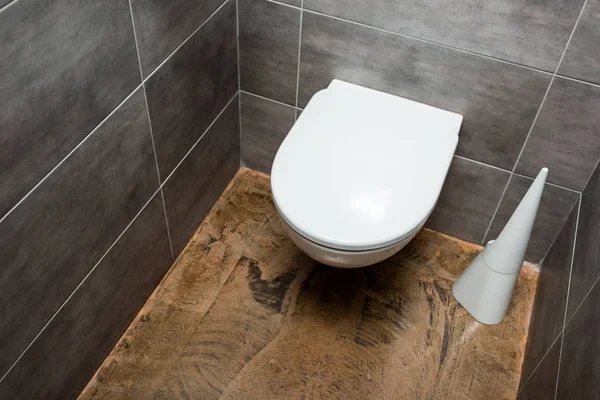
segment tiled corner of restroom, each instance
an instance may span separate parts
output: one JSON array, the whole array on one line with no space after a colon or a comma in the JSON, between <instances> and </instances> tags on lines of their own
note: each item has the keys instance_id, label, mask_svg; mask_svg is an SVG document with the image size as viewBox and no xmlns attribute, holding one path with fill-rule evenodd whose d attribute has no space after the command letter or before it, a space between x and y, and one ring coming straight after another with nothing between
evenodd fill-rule
<instances>
[{"instance_id":1,"label":"tiled corner of restroom","mask_svg":"<svg viewBox=\"0 0 600 400\"><path fill-rule=\"evenodd\" d=\"M0 323L0 398L75 398L142 306L239 167L239 118L237 25L236 1L170 2L144 1L13 0L0 2L0 142L2 147L0 181L0 307L4 310Z\"/></svg>"},{"instance_id":2,"label":"tiled corner of restroom","mask_svg":"<svg viewBox=\"0 0 600 400\"><path fill-rule=\"evenodd\" d=\"M598 124L598 114L593 111L600 100L600 94L592 79L583 83L582 68L590 68L588 75L594 76L598 49L594 47L596 6L590 1L574 34L558 75L554 75L583 7L584 0L547 3L528 2L527 8L513 0L503 0L494 4L476 0L464 0L434 7L411 1L402 5L390 0L375 0L367 8L357 0L239 1L240 21L241 88L247 101L242 101L242 160L268 173L277 148L287 133L290 110L287 105L301 109L316 92L324 88L334 77L461 113L464 117L455 159L436 213L467 218L432 219L431 224L439 231L482 244L497 234L524 193L523 189L544 165L551 169L539 219L534 231L527 257L530 262L540 262L548 251L600 156L594 129ZM257 130L256 108L259 103L264 117L275 123ZM484 186L449 183L462 181L468 169Z\"/></svg>"},{"instance_id":3,"label":"tiled corner of restroom","mask_svg":"<svg viewBox=\"0 0 600 400\"><path fill-rule=\"evenodd\" d=\"M600 349L598 336L590 333L600 329L597 307L600 296L600 252L599 248L600 238L600 168L596 167L581 196L543 262L533 309L521 381L521 399L553 398L556 391L557 399L584 398L599 391L595 377L600 369L596 355Z\"/></svg>"}]
</instances>

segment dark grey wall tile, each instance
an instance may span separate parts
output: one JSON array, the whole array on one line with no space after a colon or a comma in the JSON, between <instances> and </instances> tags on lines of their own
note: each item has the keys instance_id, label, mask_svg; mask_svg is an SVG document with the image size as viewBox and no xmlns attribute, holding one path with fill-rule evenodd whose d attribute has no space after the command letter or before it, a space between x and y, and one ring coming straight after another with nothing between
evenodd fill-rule
<instances>
[{"instance_id":1,"label":"dark grey wall tile","mask_svg":"<svg viewBox=\"0 0 600 400\"><path fill-rule=\"evenodd\" d=\"M526 255L526 260L535 263L540 263L545 256L579 197L578 193L546 184L537 214ZM532 183L532 179L514 175L511 180L488 234L484 242L497 238L517 207ZM551 169L550 174L554 173Z\"/></svg>"},{"instance_id":2,"label":"dark grey wall tile","mask_svg":"<svg viewBox=\"0 0 600 400\"><path fill-rule=\"evenodd\" d=\"M157 194L126 232L34 343L0 385L0 398L13 399L38 399L55 400L75 399L113 347L169 268L172 261L161 199Z\"/></svg>"},{"instance_id":3,"label":"dark grey wall tile","mask_svg":"<svg viewBox=\"0 0 600 400\"><path fill-rule=\"evenodd\" d=\"M567 318L570 318L600 274L600 168L596 168L582 195L580 215L573 266L573 270L571 276L571 286L568 303Z\"/></svg>"},{"instance_id":4,"label":"dark grey wall tile","mask_svg":"<svg viewBox=\"0 0 600 400\"><path fill-rule=\"evenodd\" d=\"M550 75L520 67L414 40L310 13L304 13L300 78L299 107L304 107L312 95L327 86L334 77L401 96L462 114L464 118L456 154L507 169L512 169L550 80Z\"/></svg>"},{"instance_id":5,"label":"dark grey wall tile","mask_svg":"<svg viewBox=\"0 0 600 400\"><path fill-rule=\"evenodd\" d=\"M295 112L294 108L286 106L248 94L242 93L241 99L242 103L242 116L241 149L242 161L247 167L270 174L273 160L280 145L294 124Z\"/></svg>"},{"instance_id":6,"label":"dark grey wall tile","mask_svg":"<svg viewBox=\"0 0 600 400\"><path fill-rule=\"evenodd\" d=\"M100 3L77 0L20 0L0 13L0 141L0 218L10 209L52 169L141 82L129 9L127 1L109 0Z\"/></svg>"},{"instance_id":7,"label":"dark grey wall tile","mask_svg":"<svg viewBox=\"0 0 600 400\"><path fill-rule=\"evenodd\" d=\"M557 399L561 400L582 399L598 399L600 395L600 356L600 351L600 313L597 308L600 303L600 285L596 285L565 329L559 380L557 394Z\"/></svg>"},{"instance_id":8,"label":"dark grey wall tile","mask_svg":"<svg viewBox=\"0 0 600 400\"><path fill-rule=\"evenodd\" d=\"M509 173L498 169L460 158L454 157L438 202L432 214L427 222L426 227L472 242L479 243L484 235L509 177Z\"/></svg>"},{"instance_id":9,"label":"dark grey wall tile","mask_svg":"<svg viewBox=\"0 0 600 400\"><path fill-rule=\"evenodd\" d=\"M241 89L280 101L295 106L300 23L300 10L262 0L239 0L240 28L240 68Z\"/></svg>"},{"instance_id":10,"label":"dark grey wall tile","mask_svg":"<svg viewBox=\"0 0 600 400\"><path fill-rule=\"evenodd\" d=\"M183 0L131 0L134 19L143 73L146 77L179 46L222 4L225 0L199 0L195 1Z\"/></svg>"},{"instance_id":11,"label":"dark grey wall tile","mask_svg":"<svg viewBox=\"0 0 600 400\"><path fill-rule=\"evenodd\" d=\"M237 50L235 1L231 0L215 15L171 58L147 82L146 88L161 178L165 179L237 91Z\"/></svg>"},{"instance_id":12,"label":"dark grey wall tile","mask_svg":"<svg viewBox=\"0 0 600 400\"><path fill-rule=\"evenodd\" d=\"M560 360L561 338L559 338L554 344L534 374L524 387L518 396L518 400L549 400L554 398ZM523 375L521 379L527 379Z\"/></svg>"},{"instance_id":13,"label":"dark grey wall tile","mask_svg":"<svg viewBox=\"0 0 600 400\"><path fill-rule=\"evenodd\" d=\"M240 161L239 110L239 103L235 98L224 111L210 129L164 185L164 195L174 254L179 254L222 193L239 168Z\"/></svg>"},{"instance_id":14,"label":"dark grey wall tile","mask_svg":"<svg viewBox=\"0 0 600 400\"><path fill-rule=\"evenodd\" d=\"M51 175L0 223L0 258L3 267L0 276L0 303L3 307L0 322L0 377L5 372L110 246L158 187L156 170L143 94L140 88L85 142Z\"/></svg>"},{"instance_id":15,"label":"dark grey wall tile","mask_svg":"<svg viewBox=\"0 0 600 400\"><path fill-rule=\"evenodd\" d=\"M557 77L554 81L517 167L518 172L534 177L540 169L545 166L550 169L549 182L582 191L600 156L600 137L598 128L600 124L600 88L583 83Z\"/></svg>"},{"instance_id":16,"label":"dark grey wall tile","mask_svg":"<svg viewBox=\"0 0 600 400\"><path fill-rule=\"evenodd\" d=\"M571 266L572 255L578 215L578 208L576 204L565 223L542 264L537 286L535 299L529 326L528 337L522 372L522 379L526 380L531 374L553 342L562 330L563 326Z\"/></svg>"},{"instance_id":17,"label":"dark grey wall tile","mask_svg":"<svg viewBox=\"0 0 600 400\"><path fill-rule=\"evenodd\" d=\"M487 1L483 0L443 1L425 1L411 0L400 2L392 0L374 0L366 4L361 0L305 0L304 7L309 9L401 33L468 50L506 60L547 70L554 71L583 4L583 0L558 0L549 2L506 0Z\"/></svg>"},{"instance_id":18,"label":"dark grey wall tile","mask_svg":"<svg viewBox=\"0 0 600 400\"><path fill-rule=\"evenodd\" d=\"M587 2L583 13L566 52L560 67L559 73L567 76L600 84L600 46L597 44L600 43L600 2L591 0Z\"/></svg>"}]
</instances>

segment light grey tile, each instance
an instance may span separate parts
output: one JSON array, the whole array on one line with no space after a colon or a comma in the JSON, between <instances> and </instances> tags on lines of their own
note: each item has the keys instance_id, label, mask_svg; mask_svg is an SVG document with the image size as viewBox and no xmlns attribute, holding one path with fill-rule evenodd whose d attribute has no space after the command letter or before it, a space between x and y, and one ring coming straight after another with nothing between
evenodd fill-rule
<instances>
[{"instance_id":1,"label":"light grey tile","mask_svg":"<svg viewBox=\"0 0 600 400\"><path fill-rule=\"evenodd\" d=\"M596 0L588 0L586 6L560 66L559 73L571 77L595 83L600 84L600 2Z\"/></svg>"},{"instance_id":2,"label":"light grey tile","mask_svg":"<svg viewBox=\"0 0 600 400\"><path fill-rule=\"evenodd\" d=\"M557 77L554 81L549 93L527 143L517 167L517 172L534 177L543 166L550 168L549 182L581 191L593 170L600 156L600 137L599 133L600 119L600 88L587 84Z\"/></svg>"},{"instance_id":3,"label":"light grey tile","mask_svg":"<svg viewBox=\"0 0 600 400\"><path fill-rule=\"evenodd\" d=\"M535 263L541 262L552 244L579 197L578 193L546 184L531 236L526 255L526 260ZM514 175L511 180L485 241L496 239L514 212L532 183L532 179Z\"/></svg>"},{"instance_id":4,"label":"light grey tile","mask_svg":"<svg viewBox=\"0 0 600 400\"><path fill-rule=\"evenodd\" d=\"M536 293L529 326L527 343L522 372L522 383L530 376L546 352L562 331L569 284L572 256L578 216L578 209L576 204L562 228L541 266L536 289Z\"/></svg>"},{"instance_id":5,"label":"light grey tile","mask_svg":"<svg viewBox=\"0 0 600 400\"><path fill-rule=\"evenodd\" d=\"M428 228L472 242L479 243L486 231L510 174L504 171L474 162L460 158L454 157L438 202L432 214L426 224Z\"/></svg>"},{"instance_id":6,"label":"light grey tile","mask_svg":"<svg viewBox=\"0 0 600 400\"><path fill-rule=\"evenodd\" d=\"M229 105L165 184L164 189L165 204L169 221L169 226L175 257L179 254L220 196L239 168L240 162L239 109L239 104L236 97Z\"/></svg>"},{"instance_id":7,"label":"light grey tile","mask_svg":"<svg viewBox=\"0 0 600 400\"><path fill-rule=\"evenodd\" d=\"M148 80L146 86L148 101L160 172L163 179L167 177L236 92L238 88L237 60L236 17L235 1L231 1L221 9L153 75Z\"/></svg>"},{"instance_id":8,"label":"light grey tile","mask_svg":"<svg viewBox=\"0 0 600 400\"><path fill-rule=\"evenodd\" d=\"M0 13L0 217L4 215L141 83L128 2L120 0L106 0L101 3L76 0L19 0Z\"/></svg>"},{"instance_id":9,"label":"light grey tile","mask_svg":"<svg viewBox=\"0 0 600 400\"><path fill-rule=\"evenodd\" d=\"M242 160L247 167L266 173L270 173L273 160L280 145L294 124L294 118L295 112L294 108L283 105L248 94L242 92L242 125L241 148Z\"/></svg>"},{"instance_id":10,"label":"light grey tile","mask_svg":"<svg viewBox=\"0 0 600 400\"><path fill-rule=\"evenodd\" d=\"M0 225L0 259L3 263L0 278L0 303L3 307L0 322L0 376L2 376L125 228L158 188L158 181L142 88L137 90L117 111L52 174L25 199Z\"/></svg>"},{"instance_id":11,"label":"light grey tile","mask_svg":"<svg viewBox=\"0 0 600 400\"><path fill-rule=\"evenodd\" d=\"M540 2L533 0L497 0L427 1L409 0L400 2L392 0L372 0L366 4L361 0L305 0L304 7L309 9L420 38L522 64L550 71L554 71L583 4L583 0L559 0Z\"/></svg>"},{"instance_id":12,"label":"light grey tile","mask_svg":"<svg viewBox=\"0 0 600 400\"><path fill-rule=\"evenodd\" d=\"M600 395L600 356L600 335L596 334L600 331L600 314L597 309L600 302L600 285L596 285L565 329L557 393L556 399L561 400L584 399L598 399Z\"/></svg>"},{"instance_id":13,"label":"light grey tile","mask_svg":"<svg viewBox=\"0 0 600 400\"><path fill-rule=\"evenodd\" d=\"M199 0L195 1L183 0L131 0L134 19L143 73L146 77L179 46L222 4L225 0Z\"/></svg>"},{"instance_id":14,"label":"light grey tile","mask_svg":"<svg viewBox=\"0 0 600 400\"><path fill-rule=\"evenodd\" d=\"M554 344L534 374L524 387L518 396L518 400L539 400L554 399L558 374L560 360L561 342L561 337ZM527 379L523 375L521 379Z\"/></svg>"},{"instance_id":15,"label":"light grey tile","mask_svg":"<svg viewBox=\"0 0 600 400\"><path fill-rule=\"evenodd\" d=\"M300 10L288 7L263 0L239 0L240 28L240 39L241 89L283 102L295 106L300 20Z\"/></svg>"},{"instance_id":16,"label":"light grey tile","mask_svg":"<svg viewBox=\"0 0 600 400\"><path fill-rule=\"evenodd\" d=\"M571 277L571 286L568 303L567 318L571 317L593 284L600 276L600 168L597 167L582 195L581 208L573 266Z\"/></svg>"},{"instance_id":17,"label":"light grey tile","mask_svg":"<svg viewBox=\"0 0 600 400\"><path fill-rule=\"evenodd\" d=\"M304 107L313 94L327 86L334 77L460 113L464 117L457 150L458 155L508 169L512 169L551 77L546 74L387 33L310 13L305 13L304 18L300 78L299 107Z\"/></svg>"},{"instance_id":18,"label":"light grey tile","mask_svg":"<svg viewBox=\"0 0 600 400\"><path fill-rule=\"evenodd\" d=\"M161 197L158 193L77 291L28 350L0 385L0 398L60 400L76 398L116 343L160 281L172 262Z\"/></svg>"}]
</instances>

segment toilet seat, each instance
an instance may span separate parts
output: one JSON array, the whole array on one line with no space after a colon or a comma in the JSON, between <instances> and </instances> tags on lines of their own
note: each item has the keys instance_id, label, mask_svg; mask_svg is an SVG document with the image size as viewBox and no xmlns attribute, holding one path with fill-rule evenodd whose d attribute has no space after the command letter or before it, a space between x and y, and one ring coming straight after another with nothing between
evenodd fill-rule
<instances>
[{"instance_id":1,"label":"toilet seat","mask_svg":"<svg viewBox=\"0 0 600 400\"><path fill-rule=\"evenodd\" d=\"M283 219L298 234L311 241L329 248L350 251L363 251L387 247L414 235L425 222L435 206L456 147L462 116L395 96L340 81L334 80L328 88L314 95L278 150L272 167L271 182L274 201Z\"/></svg>"}]
</instances>

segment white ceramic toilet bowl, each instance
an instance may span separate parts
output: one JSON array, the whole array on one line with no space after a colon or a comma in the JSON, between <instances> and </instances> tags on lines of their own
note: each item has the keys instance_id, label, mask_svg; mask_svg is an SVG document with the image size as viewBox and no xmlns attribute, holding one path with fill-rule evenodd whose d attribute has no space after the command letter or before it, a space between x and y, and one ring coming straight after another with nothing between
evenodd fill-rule
<instances>
[{"instance_id":1,"label":"white ceramic toilet bowl","mask_svg":"<svg viewBox=\"0 0 600 400\"><path fill-rule=\"evenodd\" d=\"M298 233L281 217L281 222L284 229L295 245L311 258L320 262L326 265L342 268L355 268L369 266L385 260L395 254L408 244L420 230L421 226L408 236L402 239L398 242L384 247L370 250L355 251L334 249L320 245L307 239Z\"/></svg>"},{"instance_id":2,"label":"white ceramic toilet bowl","mask_svg":"<svg viewBox=\"0 0 600 400\"><path fill-rule=\"evenodd\" d=\"M454 113L334 79L328 88L314 95L279 148L271 172L271 184L273 199L287 233L297 246L313 259L330 266L352 268L372 265L389 257L404 247L420 230L434 209L456 148L462 116Z\"/></svg>"}]
</instances>

